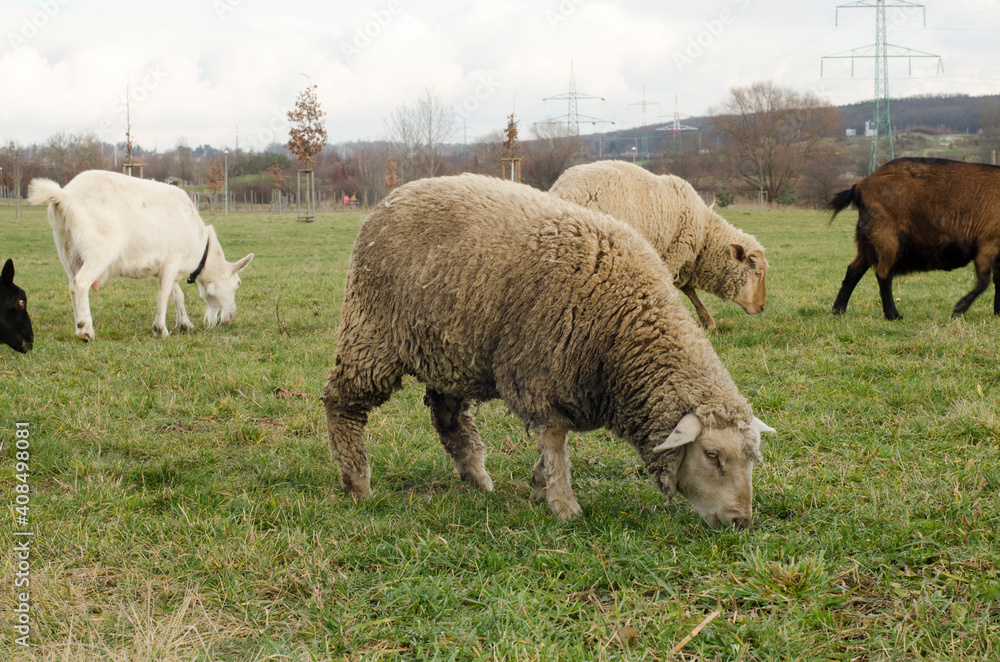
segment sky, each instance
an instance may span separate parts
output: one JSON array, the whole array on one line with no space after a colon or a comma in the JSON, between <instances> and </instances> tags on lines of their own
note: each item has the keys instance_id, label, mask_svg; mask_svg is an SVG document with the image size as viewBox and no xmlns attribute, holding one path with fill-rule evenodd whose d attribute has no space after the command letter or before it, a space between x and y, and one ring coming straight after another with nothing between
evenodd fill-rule
<instances>
[{"instance_id":1,"label":"sky","mask_svg":"<svg viewBox=\"0 0 1000 662\"><path fill-rule=\"evenodd\" d=\"M371 0L331 1L215 0L148 2L113 0L0 0L0 142L42 143L58 132L94 132L107 143L124 141L127 106L134 140L146 149L169 150L180 144L235 148L259 150L288 138L287 113L304 87L315 83L331 143L383 139L388 114L432 89L458 114L454 142L471 142L503 127L513 111L525 137L533 124L568 115L571 69L578 94L596 98L578 100L581 133L628 128L702 115L723 102L731 88L766 80L843 105L873 98L873 59L847 59L823 59L874 44L876 11L868 7L840 8L835 1L713 0L678 2L667 0ZM1000 4L994 0L925 1L925 10L915 6L886 8L889 44L941 57L921 58L890 60L890 94L894 97L941 93L1000 94Z\"/></svg>"}]
</instances>

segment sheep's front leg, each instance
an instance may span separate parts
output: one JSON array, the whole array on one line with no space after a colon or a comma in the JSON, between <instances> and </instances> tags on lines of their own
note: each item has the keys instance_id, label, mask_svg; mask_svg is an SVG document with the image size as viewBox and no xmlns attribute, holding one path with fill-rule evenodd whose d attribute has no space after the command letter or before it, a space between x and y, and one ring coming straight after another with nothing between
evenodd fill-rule
<instances>
[{"instance_id":1,"label":"sheep's front leg","mask_svg":"<svg viewBox=\"0 0 1000 662\"><path fill-rule=\"evenodd\" d=\"M485 450L469 409L469 401L426 388L424 402L430 409L432 423L439 436L440 442L451 457L461 479L484 491L494 491L493 483L485 468Z\"/></svg>"},{"instance_id":2,"label":"sheep's front leg","mask_svg":"<svg viewBox=\"0 0 1000 662\"><path fill-rule=\"evenodd\" d=\"M690 299L703 326L708 330L712 330L716 328L716 324L711 314L703 304L698 296L694 287L688 285L679 289Z\"/></svg>"},{"instance_id":3,"label":"sheep's front leg","mask_svg":"<svg viewBox=\"0 0 1000 662\"><path fill-rule=\"evenodd\" d=\"M185 302L185 297L183 291L178 282L175 281L171 291L171 298L175 307L176 317L176 326L183 331L189 330L195 328L190 320L186 311Z\"/></svg>"},{"instance_id":4,"label":"sheep's front leg","mask_svg":"<svg viewBox=\"0 0 1000 662\"><path fill-rule=\"evenodd\" d=\"M538 499L544 494L552 512L563 521L574 519L580 515L582 511L576 500L571 487L570 464L566 442L566 430L547 427L540 430L536 447L541 456L533 471L531 498Z\"/></svg>"}]
</instances>

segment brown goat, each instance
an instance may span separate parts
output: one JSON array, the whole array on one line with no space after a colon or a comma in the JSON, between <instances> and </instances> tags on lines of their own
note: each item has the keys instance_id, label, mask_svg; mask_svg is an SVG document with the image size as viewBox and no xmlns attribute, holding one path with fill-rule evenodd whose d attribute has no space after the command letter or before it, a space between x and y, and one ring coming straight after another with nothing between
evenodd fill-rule
<instances>
[{"instance_id":1,"label":"brown goat","mask_svg":"<svg viewBox=\"0 0 1000 662\"><path fill-rule=\"evenodd\" d=\"M929 158L899 158L885 164L847 190L839 192L828 205L834 216L851 205L859 210L855 241L859 252L849 266L833 307L834 315L843 313L857 284L870 267L875 267L885 319L900 319L892 293L892 280L895 275L934 270L952 270L973 262L977 278L975 287L957 302L953 312L954 317L962 315L989 284L991 272L995 283L994 314L1000 313L1000 167Z\"/></svg>"}]
</instances>

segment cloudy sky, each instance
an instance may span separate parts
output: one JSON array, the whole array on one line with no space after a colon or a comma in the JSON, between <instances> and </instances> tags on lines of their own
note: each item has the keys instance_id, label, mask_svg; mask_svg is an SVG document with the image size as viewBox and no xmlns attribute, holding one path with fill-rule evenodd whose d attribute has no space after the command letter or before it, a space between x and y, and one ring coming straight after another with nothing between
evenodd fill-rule
<instances>
[{"instance_id":1,"label":"cloudy sky","mask_svg":"<svg viewBox=\"0 0 1000 662\"><path fill-rule=\"evenodd\" d=\"M579 101L579 114L615 122L614 128L634 127L646 122L667 122L676 113L699 116L723 100L731 87L764 80L818 94L839 105L872 97L874 62L843 60L825 60L821 77L821 58L874 44L875 9L836 9L836 1L708 0L677 2L666 0L354 0L350 1L190 0L150 3L131 0L0 0L0 141L42 142L58 131L94 131L108 143L124 140L126 80L135 140L148 149L171 149L179 142L234 147L238 130L241 150L287 140L286 112L309 81L317 85L331 143L382 138L385 117L400 104L411 103L431 85L460 116L455 141L472 140L502 127L512 109L522 123L522 135L532 123L568 114L567 100L544 100L569 92L571 62L578 92L605 99ZM915 8L887 8L890 44L942 56L943 74L933 58L895 59L890 66L892 96L938 93L993 94L1000 92L1000 4L993 0L926 1L926 14ZM583 124L581 133L612 128L610 124Z\"/></svg>"}]
</instances>

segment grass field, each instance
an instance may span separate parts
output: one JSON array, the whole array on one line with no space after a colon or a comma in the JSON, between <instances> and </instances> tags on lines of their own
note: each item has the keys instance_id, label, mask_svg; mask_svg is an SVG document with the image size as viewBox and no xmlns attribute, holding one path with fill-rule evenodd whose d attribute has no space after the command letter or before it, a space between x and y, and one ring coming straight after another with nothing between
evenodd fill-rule
<instances>
[{"instance_id":1,"label":"grass field","mask_svg":"<svg viewBox=\"0 0 1000 662\"><path fill-rule=\"evenodd\" d=\"M585 516L565 525L528 499L534 444L498 401L476 409L496 492L480 494L458 480L428 421L414 380L370 419L374 499L357 505L343 495L329 454L319 394L333 359L345 269L360 213L321 214L313 225L261 213L211 217L230 260L257 253L244 275L234 325L158 339L151 334L156 282L113 280L91 298L97 339L89 345L75 339L67 286L42 209L28 209L23 220L0 207L0 258L15 256L18 283L27 291L37 340L30 356L0 348L0 483L7 514L1 527L0 660L47 660L983 660L1000 658L1000 321L992 315L992 289L959 321L950 320L951 307L973 284L970 269L897 279L901 322L883 321L874 278L866 275L842 318L829 310L853 251L853 214L845 214L828 228L825 215L806 211L728 212L727 217L768 246L768 311L751 319L735 306L705 297L720 326L710 339L758 416L779 431L764 438L765 464L755 472L755 525L745 532L709 530L682 498L669 505L647 481L632 448L602 432L571 437L574 485ZM16 644L18 580L15 439L17 421L29 430L30 647ZM194 286L185 286L192 320L205 310ZM673 648L718 609L720 613L674 654Z\"/></svg>"}]
</instances>

